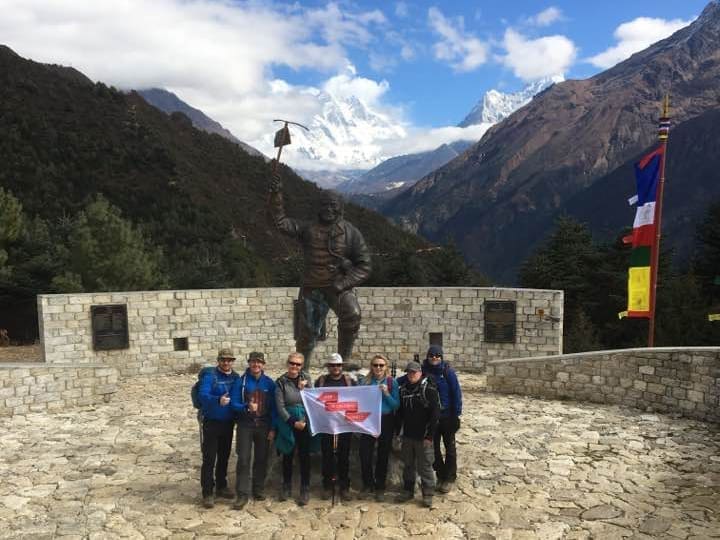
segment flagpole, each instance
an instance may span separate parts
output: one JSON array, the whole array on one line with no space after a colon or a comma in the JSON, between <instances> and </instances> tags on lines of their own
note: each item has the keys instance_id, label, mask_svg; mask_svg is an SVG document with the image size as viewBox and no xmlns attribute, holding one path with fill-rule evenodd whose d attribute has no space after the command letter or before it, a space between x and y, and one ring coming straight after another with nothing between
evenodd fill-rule
<instances>
[{"instance_id":1,"label":"flagpole","mask_svg":"<svg viewBox=\"0 0 720 540\"><path fill-rule=\"evenodd\" d=\"M663 197L665 178L665 170L667 143L669 132L669 96L666 95L663 102L663 111L660 119L658 131L658 136L662 150L661 158L659 183L657 193L654 220L656 235L652 248L651 280L650 293L650 314L648 332L648 347L654 347L655 322L656 308L656 294L659 260L661 233L661 224Z\"/></svg>"}]
</instances>

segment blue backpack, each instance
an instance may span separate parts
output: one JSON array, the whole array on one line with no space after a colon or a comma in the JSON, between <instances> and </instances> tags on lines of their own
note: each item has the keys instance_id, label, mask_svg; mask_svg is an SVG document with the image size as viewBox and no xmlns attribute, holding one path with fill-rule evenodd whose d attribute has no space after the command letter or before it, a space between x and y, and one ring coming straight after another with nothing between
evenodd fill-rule
<instances>
[{"instance_id":1,"label":"blue backpack","mask_svg":"<svg viewBox=\"0 0 720 540\"><path fill-rule=\"evenodd\" d=\"M201 369L198 374L198 379L193 385L190 392L192 404L195 409L201 409L202 406L200 402L199 395L199 383L205 374L209 372L213 372L213 386L217 385L217 381L216 366L206 366ZM239 376L234 370L231 375L231 376L235 381Z\"/></svg>"}]
</instances>

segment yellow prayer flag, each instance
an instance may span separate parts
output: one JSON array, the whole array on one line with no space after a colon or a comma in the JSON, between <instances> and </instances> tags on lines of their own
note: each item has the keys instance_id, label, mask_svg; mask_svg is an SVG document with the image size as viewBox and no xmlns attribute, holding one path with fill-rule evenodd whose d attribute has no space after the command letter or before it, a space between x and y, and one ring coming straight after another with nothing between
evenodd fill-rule
<instances>
[{"instance_id":1,"label":"yellow prayer flag","mask_svg":"<svg viewBox=\"0 0 720 540\"><path fill-rule=\"evenodd\" d=\"M628 281L628 310L638 312L649 311L650 307L650 283L651 277L650 266L646 267L633 267L629 268Z\"/></svg>"}]
</instances>

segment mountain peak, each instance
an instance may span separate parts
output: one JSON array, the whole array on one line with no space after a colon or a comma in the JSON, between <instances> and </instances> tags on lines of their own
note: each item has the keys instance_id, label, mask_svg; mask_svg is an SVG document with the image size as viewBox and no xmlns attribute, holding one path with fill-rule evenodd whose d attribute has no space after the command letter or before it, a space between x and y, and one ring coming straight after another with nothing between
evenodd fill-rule
<instances>
[{"instance_id":1,"label":"mountain peak","mask_svg":"<svg viewBox=\"0 0 720 540\"><path fill-rule=\"evenodd\" d=\"M564 81L563 76L558 75L538 80L531 83L521 90L513 93L504 93L494 89L489 90L470 112L458 125L460 128L483 123L490 124L498 123L518 109L528 103L535 95L556 83Z\"/></svg>"}]
</instances>

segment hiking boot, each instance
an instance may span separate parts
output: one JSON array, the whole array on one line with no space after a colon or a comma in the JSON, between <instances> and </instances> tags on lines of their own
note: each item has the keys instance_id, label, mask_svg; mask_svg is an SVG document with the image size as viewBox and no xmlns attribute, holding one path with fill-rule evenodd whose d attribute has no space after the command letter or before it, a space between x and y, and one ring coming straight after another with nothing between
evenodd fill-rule
<instances>
[{"instance_id":1,"label":"hiking boot","mask_svg":"<svg viewBox=\"0 0 720 540\"><path fill-rule=\"evenodd\" d=\"M237 510L241 510L247 505L248 501L248 497L244 495L240 495L235 498L235 499L233 503L233 509Z\"/></svg>"},{"instance_id":2,"label":"hiking boot","mask_svg":"<svg viewBox=\"0 0 720 540\"><path fill-rule=\"evenodd\" d=\"M220 498L229 499L233 499L235 498L235 494L227 487L223 487L223 488L216 489L216 497Z\"/></svg>"},{"instance_id":3,"label":"hiking boot","mask_svg":"<svg viewBox=\"0 0 720 540\"><path fill-rule=\"evenodd\" d=\"M213 508L215 503L214 496L212 495L205 495L202 500L202 504L204 508Z\"/></svg>"},{"instance_id":4,"label":"hiking boot","mask_svg":"<svg viewBox=\"0 0 720 540\"><path fill-rule=\"evenodd\" d=\"M309 486L303 486L300 490L300 494L299 498L298 503L300 506L304 506L308 504L310 496L309 490Z\"/></svg>"},{"instance_id":5,"label":"hiking boot","mask_svg":"<svg viewBox=\"0 0 720 540\"><path fill-rule=\"evenodd\" d=\"M253 494L253 496L254 500L259 501L265 501L267 498L263 492L259 491L258 491Z\"/></svg>"},{"instance_id":6,"label":"hiking boot","mask_svg":"<svg viewBox=\"0 0 720 540\"><path fill-rule=\"evenodd\" d=\"M291 486L286 484L283 484L280 491L279 500L282 501L286 501L290 498L291 494Z\"/></svg>"},{"instance_id":7,"label":"hiking boot","mask_svg":"<svg viewBox=\"0 0 720 540\"><path fill-rule=\"evenodd\" d=\"M384 502L385 498L385 494L384 491L378 490L376 490L375 493L375 501L379 503L380 503Z\"/></svg>"},{"instance_id":8,"label":"hiking boot","mask_svg":"<svg viewBox=\"0 0 720 540\"><path fill-rule=\"evenodd\" d=\"M452 488L452 483L448 481L443 481L439 483L438 490L441 493L446 494L450 492Z\"/></svg>"},{"instance_id":9,"label":"hiking boot","mask_svg":"<svg viewBox=\"0 0 720 540\"><path fill-rule=\"evenodd\" d=\"M405 503L413 499L415 497L414 496L413 492L408 491L404 491L400 493L400 494L396 496L395 501L397 503Z\"/></svg>"},{"instance_id":10,"label":"hiking boot","mask_svg":"<svg viewBox=\"0 0 720 540\"><path fill-rule=\"evenodd\" d=\"M431 509L437 508L435 507L433 500L433 496L431 495L424 495L423 498L423 504L426 508Z\"/></svg>"}]
</instances>

